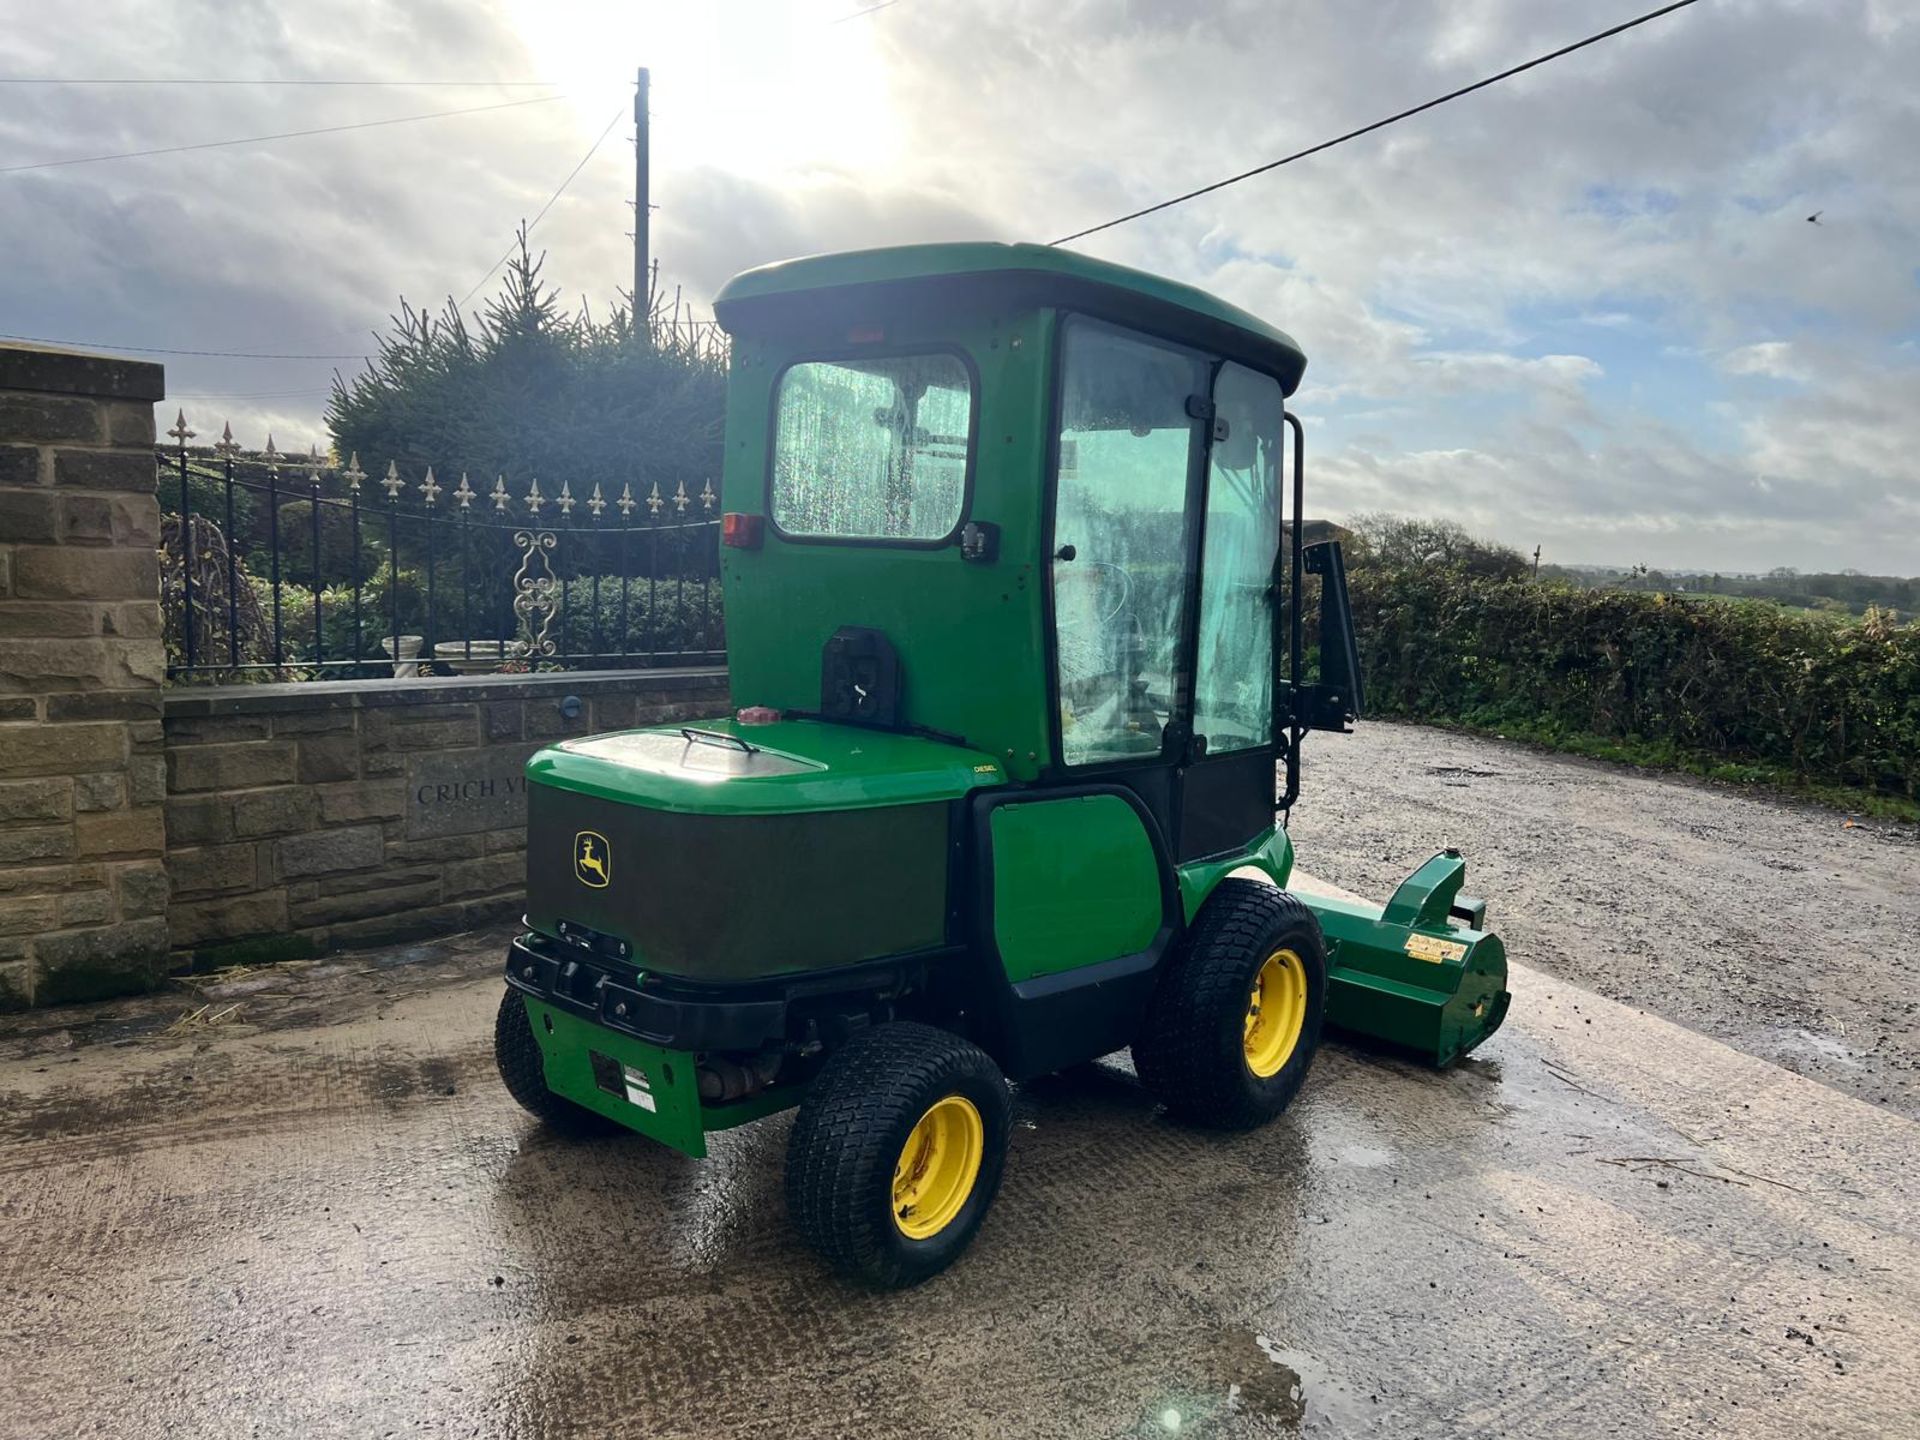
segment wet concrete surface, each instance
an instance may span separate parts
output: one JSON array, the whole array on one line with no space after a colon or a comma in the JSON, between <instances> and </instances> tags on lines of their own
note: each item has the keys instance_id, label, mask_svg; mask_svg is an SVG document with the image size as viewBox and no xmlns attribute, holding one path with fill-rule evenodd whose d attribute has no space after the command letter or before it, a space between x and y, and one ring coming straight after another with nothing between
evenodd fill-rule
<instances>
[{"instance_id":1,"label":"wet concrete surface","mask_svg":"<svg viewBox=\"0 0 1920 1440\"><path fill-rule=\"evenodd\" d=\"M1306 742L1303 797L1291 824L1303 866L1362 893L1384 895L1437 847L1453 844L1469 858L1468 889L1490 899L1492 922L1512 952L1539 967L1920 1120L1920 827L1859 816L1770 794L1560 755L1516 743L1419 726L1369 721L1347 736L1315 735Z\"/></svg>"},{"instance_id":2,"label":"wet concrete surface","mask_svg":"<svg viewBox=\"0 0 1920 1440\"><path fill-rule=\"evenodd\" d=\"M701 1436L1920 1435L1920 1218L1906 1178L1920 1154L1914 1122L1537 971L1516 967L1512 1019L1475 1060L1444 1074L1330 1043L1294 1109L1262 1132L1225 1137L1182 1130L1157 1113L1120 1057L1022 1088L1005 1187L971 1254L921 1290L873 1296L835 1282L789 1231L780 1190L786 1116L717 1136L713 1158L693 1162L636 1139L568 1144L537 1128L500 1090L489 1053L499 935L233 979L244 999L164 998L0 1025L0 1321L7 1359L0 1432L12 1436Z\"/></svg>"}]
</instances>

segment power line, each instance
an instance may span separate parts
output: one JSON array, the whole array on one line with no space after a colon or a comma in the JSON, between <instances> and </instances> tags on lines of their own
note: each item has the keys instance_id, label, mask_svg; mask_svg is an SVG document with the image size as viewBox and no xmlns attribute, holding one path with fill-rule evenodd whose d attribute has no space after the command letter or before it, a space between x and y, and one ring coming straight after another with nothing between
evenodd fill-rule
<instances>
[{"instance_id":1,"label":"power line","mask_svg":"<svg viewBox=\"0 0 1920 1440\"><path fill-rule=\"evenodd\" d=\"M548 199L525 229L529 235L599 149L626 109L624 101L615 111L596 141ZM516 240L458 303L463 307L471 298L500 268L511 256L518 243Z\"/></svg>"},{"instance_id":2,"label":"power line","mask_svg":"<svg viewBox=\"0 0 1920 1440\"><path fill-rule=\"evenodd\" d=\"M1697 0L1677 0L1667 5L1506 70L1380 120L1273 161L1049 242L1053 245L1061 245L1173 207L1316 154L1381 129L1507 79L1697 3Z\"/></svg>"},{"instance_id":3,"label":"power line","mask_svg":"<svg viewBox=\"0 0 1920 1440\"><path fill-rule=\"evenodd\" d=\"M170 400L190 398L199 399L240 399L301 397L331 393L331 387L309 387L301 389L255 392L201 392L169 391L166 398Z\"/></svg>"},{"instance_id":4,"label":"power line","mask_svg":"<svg viewBox=\"0 0 1920 1440\"><path fill-rule=\"evenodd\" d=\"M246 145L424 121L546 103L565 98L563 93L472 107L286 132L99 155L76 157L0 167L0 174L14 173L132 158L137 158Z\"/></svg>"},{"instance_id":5,"label":"power line","mask_svg":"<svg viewBox=\"0 0 1920 1440\"><path fill-rule=\"evenodd\" d=\"M288 86L371 88L551 88L560 82L521 80L407 80L178 77L174 78L50 78L0 75L0 85L66 86L79 87L123 86Z\"/></svg>"},{"instance_id":6,"label":"power line","mask_svg":"<svg viewBox=\"0 0 1920 1440\"><path fill-rule=\"evenodd\" d=\"M856 11L834 18L824 23L830 26L845 23L877 12L891 7L899 2L899 0L879 0L879 3L874 3Z\"/></svg>"},{"instance_id":7,"label":"power line","mask_svg":"<svg viewBox=\"0 0 1920 1440\"><path fill-rule=\"evenodd\" d=\"M0 339L24 341L29 343L108 351L205 357L301 361L345 361L365 359L368 352L345 354L329 354L250 352L123 345L97 341L62 339L0 332Z\"/></svg>"}]
</instances>

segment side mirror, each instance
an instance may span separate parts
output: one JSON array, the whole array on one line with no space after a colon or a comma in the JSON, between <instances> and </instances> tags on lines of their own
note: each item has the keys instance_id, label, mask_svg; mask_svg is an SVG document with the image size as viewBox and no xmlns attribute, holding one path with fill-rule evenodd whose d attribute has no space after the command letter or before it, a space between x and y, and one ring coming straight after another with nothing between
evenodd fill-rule
<instances>
[{"instance_id":1,"label":"side mirror","mask_svg":"<svg viewBox=\"0 0 1920 1440\"><path fill-rule=\"evenodd\" d=\"M1305 687L1303 720L1307 728L1347 732L1364 711L1364 690L1342 549L1337 539L1303 546L1304 570L1321 578L1319 617L1319 681Z\"/></svg>"}]
</instances>

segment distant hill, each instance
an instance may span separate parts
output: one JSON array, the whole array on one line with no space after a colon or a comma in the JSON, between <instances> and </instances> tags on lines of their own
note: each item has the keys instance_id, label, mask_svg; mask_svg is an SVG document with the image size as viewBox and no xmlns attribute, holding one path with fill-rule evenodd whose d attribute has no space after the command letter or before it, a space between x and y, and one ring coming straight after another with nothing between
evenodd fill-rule
<instances>
[{"instance_id":1,"label":"distant hill","mask_svg":"<svg viewBox=\"0 0 1920 1440\"><path fill-rule=\"evenodd\" d=\"M1860 615L1871 607L1894 612L1896 620L1910 619L1920 612L1920 578L1865 575L1858 571L1804 574L1787 566L1761 574L1722 573L1679 569L1663 570L1641 566L1543 565L1541 578L1556 578L1581 588L1608 588L1700 594L1766 601L1796 609Z\"/></svg>"}]
</instances>

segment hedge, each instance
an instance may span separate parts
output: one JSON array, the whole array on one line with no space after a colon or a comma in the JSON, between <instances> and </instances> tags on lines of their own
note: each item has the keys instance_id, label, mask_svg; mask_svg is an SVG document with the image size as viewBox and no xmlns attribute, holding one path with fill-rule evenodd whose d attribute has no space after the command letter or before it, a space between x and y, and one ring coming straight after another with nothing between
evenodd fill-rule
<instances>
[{"instance_id":1,"label":"hedge","mask_svg":"<svg viewBox=\"0 0 1920 1440\"><path fill-rule=\"evenodd\" d=\"M1366 568L1354 571L1351 584L1370 713L1571 735L1663 748L1688 758L1766 766L1808 783L1851 786L1912 799L1920 792L1920 621L1899 625L1875 611L1858 623L1795 615L1766 603L1710 601L1671 595L1478 580L1449 571Z\"/></svg>"}]
</instances>

